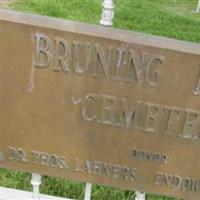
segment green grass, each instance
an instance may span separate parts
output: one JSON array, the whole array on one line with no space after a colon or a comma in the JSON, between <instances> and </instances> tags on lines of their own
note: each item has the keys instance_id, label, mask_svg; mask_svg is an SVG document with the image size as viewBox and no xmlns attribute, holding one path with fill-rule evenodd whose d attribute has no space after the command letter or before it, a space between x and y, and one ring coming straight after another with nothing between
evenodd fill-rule
<instances>
[{"instance_id":1,"label":"green grass","mask_svg":"<svg viewBox=\"0 0 200 200\"><path fill-rule=\"evenodd\" d=\"M115 14L114 27L133 31L142 32L174 38L189 41L200 43L200 15L193 12L197 5L197 0L116 0L116 10ZM56 17L73 20L95 24L99 24L101 9L101 0L18 0L10 5L12 9ZM84 183L77 183L60 179L43 176L43 183L41 187L41 192L44 193L66 197L79 199L83 199L84 189ZM0 169L0 185L3 186L27 190L31 190L30 181L30 174L11 171L10 170ZM98 186L96 184L93 188L92 199L99 200L129 200L134 199L134 192L125 190L115 189L108 187ZM148 194L147 200L178 200L174 198L164 197Z\"/></svg>"},{"instance_id":2,"label":"green grass","mask_svg":"<svg viewBox=\"0 0 200 200\"><path fill-rule=\"evenodd\" d=\"M174 38L184 40L196 42L200 42L200 19L200 15L194 12L196 8L197 4L197 0L116 0L116 10L115 14L114 27L124 29L140 32L142 32ZM17 10L62 18L84 22L98 24L99 22L101 10L101 0L18 0L10 6Z\"/></svg>"},{"instance_id":3,"label":"green grass","mask_svg":"<svg viewBox=\"0 0 200 200\"><path fill-rule=\"evenodd\" d=\"M84 193L84 188L85 184L83 183L73 182L58 178L43 176L42 184L40 188L41 193L57 196L69 198L79 199L83 199ZM24 190L31 191L31 184L30 186L31 175L27 173L18 172L11 170L1 169L0 167L0 186L8 187L11 188L15 188ZM109 187L107 187L96 185L93 186L92 195L92 199L97 200L133 200L135 196L134 192L129 190L116 189ZM164 197L148 194L147 199L148 200L179 200L177 199L168 197Z\"/></svg>"}]
</instances>

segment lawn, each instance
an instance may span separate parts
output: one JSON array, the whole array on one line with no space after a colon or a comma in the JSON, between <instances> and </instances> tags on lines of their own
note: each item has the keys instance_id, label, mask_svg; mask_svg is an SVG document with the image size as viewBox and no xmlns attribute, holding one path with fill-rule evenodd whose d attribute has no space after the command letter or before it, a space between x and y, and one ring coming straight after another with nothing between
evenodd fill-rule
<instances>
[{"instance_id":1,"label":"lawn","mask_svg":"<svg viewBox=\"0 0 200 200\"><path fill-rule=\"evenodd\" d=\"M184 40L196 42L200 42L200 19L200 15L194 12L196 8L197 4L197 0L115 0L116 4L116 10L115 14L114 27L122 29L132 30L133 31L142 32L174 38ZM12 4L11 7L17 10L51 16L73 20L90 23L97 24L99 23L101 12L101 0L17 0L16 3Z\"/></svg>"},{"instance_id":2,"label":"lawn","mask_svg":"<svg viewBox=\"0 0 200 200\"><path fill-rule=\"evenodd\" d=\"M115 0L116 10L114 23L114 27L138 32L142 32L189 41L200 43L200 14L195 13L194 11L197 5L197 0ZM99 23L101 12L101 0L17 0L10 4L11 8L16 10L61 18L84 22L95 24ZM57 178L43 177L43 183L41 188L41 192L54 195L79 199L83 199L84 189L84 184L58 179ZM28 190L31 190L30 181L30 174L22 173L0 169L0 185L3 186ZM96 184L93 188L92 199L99 200L129 200L134 199L134 192L130 191L115 189L108 187L98 186ZM148 194L147 200L175 200L175 198L164 197Z\"/></svg>"}]
</instances>

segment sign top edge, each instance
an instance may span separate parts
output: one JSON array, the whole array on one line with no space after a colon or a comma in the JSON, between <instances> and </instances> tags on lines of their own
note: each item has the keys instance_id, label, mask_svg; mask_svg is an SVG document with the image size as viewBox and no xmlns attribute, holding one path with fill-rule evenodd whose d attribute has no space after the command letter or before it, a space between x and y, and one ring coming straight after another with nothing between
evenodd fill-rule
<instances>
[{"instance_id":1,"label":"sign top edge","mask_svg":"<svg viewBox=\"0 0 200 200\"><path fill-rule=\"evenodd\" d=\"M142 33L130 31L108 27L104 27L99 25L95 25L78 22L71 21L69 20L61 19L45 16L36 15L18 12L16 11L4 9L0 9L0 21L5 21L22 24L26 25L26 24L45 28L54 29L62 31L66 31L83 34L87 34L93 36L110 39L116 40L124 42L129 42L137 44L143 44L141 45L151 46L159 48L171 50L200 55L200 44L192 42L184 41L160 36L156 36L149 34Z\"/></svg>"}]
</instances>

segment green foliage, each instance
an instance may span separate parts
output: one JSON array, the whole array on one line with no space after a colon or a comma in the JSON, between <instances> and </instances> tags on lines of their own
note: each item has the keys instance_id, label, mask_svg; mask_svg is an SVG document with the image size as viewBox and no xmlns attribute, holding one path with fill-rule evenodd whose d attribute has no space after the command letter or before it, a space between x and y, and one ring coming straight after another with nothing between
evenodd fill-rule
<instances>
[{"instance_id":1,"label":"green foliage","mask_svg":"<svg viewBox=\"0 0 200 200\"><path fill-rule=\"evenodd\" d=\"M200 42L200 15L193 12L197 4L197 0L116 0L116 7L114 27L133 31L142 32L195 42ZM9 6L16 10L23 11L62 18L67 19L90 23L97 24L99 23L101 12L101 0L17 0ZM44 176L41 188L41 192L53 195L79 199L83 199L84 191L84 184L67 181L66 180L49 177ZM3 186L27 190L31 190L30 181L30 174L16 172L8 170L0 169L0 185ZM130 191L95 185L93 188L92 199L99 200L131 200L135 196L134 192ZM162 197L148 194L147 200L178 200L174 198Z\"/></svg>"},{"instance_id":2,"label":"green foliage","mask_svg":"<svg viewBox=\"0 0 200 200\"><path fill-rule=\"evenodd\" d=\"M26 190L31 190L30 179L30 174L26 173L18 172L10 170L2 169L0 167L0 186L8 187L9 188L16 188ZM27 184L28 183L30 184Z\"/></svg>"}]
</instances>

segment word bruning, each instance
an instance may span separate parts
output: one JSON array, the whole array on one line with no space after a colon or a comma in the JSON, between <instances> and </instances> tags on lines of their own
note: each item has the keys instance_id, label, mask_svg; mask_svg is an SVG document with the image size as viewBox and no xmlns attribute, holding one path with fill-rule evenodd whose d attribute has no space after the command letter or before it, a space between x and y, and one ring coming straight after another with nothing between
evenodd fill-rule
<instances>
[{"instance_id":1,"label":"word bruning","mask_svg":"<svg viewBox=\"0 0 200 200\"><path fill-rule=\"evenodd\" d=\"M106 95L101 95L93 93L86 95L83 99L81 113L83 119L88 122L94 122L98 123L117 127L122 128L126 128L131 129L140 130L144 132L152 133L163 134L171 136L177 136L188 139L197 140L199 141L200 137L200 112L194 111L196 110L178 108L169 106L163 106L155 104L149 102L135 101L131 101L126 97L118 98L114 96Z\"/></svg>"},{"instance_id":2,"label":"word bruning","mask_svg":"<svg viewBox=\"0 0 200 200\"><path fill-rule=\"evenodd\" d=\"M109 79L115 81L122 81L139 85L144 84L151 87L156 87L159 82L159 69L163 63L164 57L160 55L149 55L148 53L139 51L134 49L128 49L122 46L117 48L110 46L106 47L97 43L85 42L80 41L76 40L69 42L65 39L59 37L55 37L52 39L46 35L42 33L35 33L34 36L36 43L36 54L33 59L33 66L39 68L44 68L51 67L52 70L57 72L62 71L66 73L74 73L75 75L84 76L88 75L94 78L102 78Z\"/></svg>"}]
</instances>

